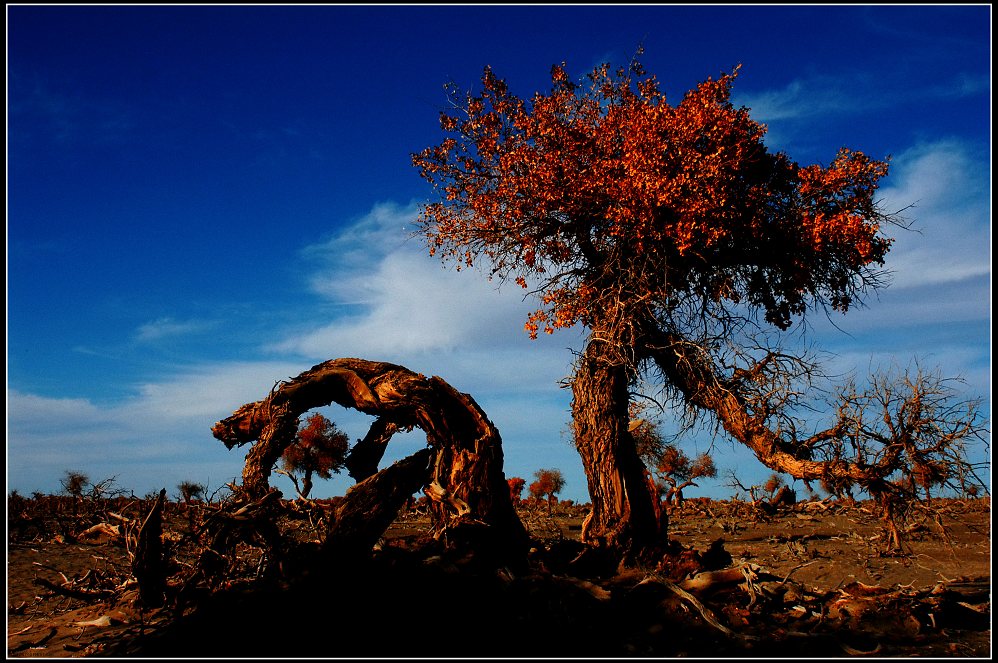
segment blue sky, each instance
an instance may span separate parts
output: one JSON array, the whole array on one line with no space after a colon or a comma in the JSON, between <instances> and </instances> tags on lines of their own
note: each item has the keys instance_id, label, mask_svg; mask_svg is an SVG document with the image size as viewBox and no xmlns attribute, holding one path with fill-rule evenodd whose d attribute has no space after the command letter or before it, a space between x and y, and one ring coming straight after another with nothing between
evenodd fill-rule
<instances>
[{"instance_id":1,"label":"blue sky","mask_svg":"<svg viewBox=\"0 0 998 663\"><path fill-rule=\"evenodd\" d=\"M418 207L432 192L411 165L410 154L442 140L437 114L446 107L445 82L473 89L487 64L521 96L548 89L550 66L563 61L579 77L601 62L624 64L643 43L643 62L674 101L700 81L742 65L733 100L770 128L766 143L802 163L828 163L842 145L893 161L881 191L885 208L903 209L918 232L892 231L897 240L888 260L894 282L860 309L829 321L814 315L810 338L832 354L829 367L842 373L913 359L966 380L967 395L991 399L991 9L989 5L487 6L7 6L7 488L55 493L66 470L83 471L94 481L110 478L139 495L191 479L215 489L239 476L247 447L229 451L209 433L213 423L322 360L350 356L396 362L416 371L440 376L478 401L503 435L507 476L531 477L538 468L559 468L568 480L562 497L588 501L582 467L566 436L570 393L559 386L583 337L574 329L531 342L521 328L532 303L516 291L498 291L478 274L444 267L410 236ZM729 441L717 440L714 455L722 476L687 494L728 495L723 473L732 468L746 485L763 481L769 472ZM322 410L354 439L365 435L368 418L333 406ZM387 460L401 459L426 443L417 432L394 440ZM316 485L315 496L340 495L350 483L346 475ZM704 450L712 440L704 434L685 442L689 454Z\"/></svg>"}]
</instances>

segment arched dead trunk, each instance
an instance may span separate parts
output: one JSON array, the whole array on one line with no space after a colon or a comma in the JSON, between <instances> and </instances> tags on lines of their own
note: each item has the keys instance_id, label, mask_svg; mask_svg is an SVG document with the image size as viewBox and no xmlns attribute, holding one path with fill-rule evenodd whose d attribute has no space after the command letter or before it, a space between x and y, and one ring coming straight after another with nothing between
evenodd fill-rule
<instances>
[{"instance_id":1,"label":"arched dead trunk","mask_svg":"<svg viewBox=\"0 0 998 663\"><path fill-rule=\"evenodd\" d=\"M255 441L245 460L242 489L252 498L268 493L270 470L296 435L298 416L311 409L335 403L377 417L366 437L352 451L348 468L358 483L348 491L336 512L327 540L327 548L370 548L395 517L404 500L421 488L433 500L436 534L453 537L465 529L479 531L484 524L490 531L489 540L515 554L526 551L527 535L513 507L503 470L503 457L499 432L470 395L458 392L438 376L429 378L398 365L343 357L321 363L289 381L278 384L265 399L242 406L233 415L215 424L212 434L229 448ZM416 426L425 431L429 448L380 471L376 467L393 432Z\"/></svg>"}]
</instances>

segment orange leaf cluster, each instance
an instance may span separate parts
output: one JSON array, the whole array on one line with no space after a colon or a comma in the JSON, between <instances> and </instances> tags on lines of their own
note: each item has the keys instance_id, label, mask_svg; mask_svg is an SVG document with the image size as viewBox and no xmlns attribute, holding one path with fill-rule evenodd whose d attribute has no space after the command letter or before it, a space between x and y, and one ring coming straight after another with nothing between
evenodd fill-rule
<instances>
[{"instance_id":1,"label":"orange leaf cluster","mask_svg":"<svg viewBox=\"0 0 998 663\"><path fill-rule=\"evenodd\" d=\"M571 81L564 64L551 69L551 90L525 100L511 93L506 83L486 67L480 95L460 94L451 86L452 103L459 112L440 114L441 127L449 136L440 144L413 155L413 165L440 192L440 199L424 206L418 222L432 253L463 264L488 263L492 273L513 278L522 288L537 279L542 305L524 325L531 336L580 323L590 326L615 313L623 291L653 308L689 296L762 306L769 321L785 329L817 297L844 311L851 305L855 275L870 263L882 263L891 241L881 235L873 195L888 166L861 153L843 149L829 166L799 166L782 153L770 153L763 142L765 127L750 118L747 109L734 107L729 98L738 70L703 82L672 106L654 78L636 63L628 70L599 66L581 83Z\"/></svg>"},{"instance_id":2,"label":"orange leaf cluster","mask_svg":"<svg viewBox=\"0 0 998 663\"><path fill-rule=\"evenodd\" d=\"M290 471L300 471L313 472L321 478L328 479L342 468L349 445L348 437L335 424L320 413L312 413L299 429L295 442L287 447L282 456L285 468Z\"/></svg>"}]
</instances>

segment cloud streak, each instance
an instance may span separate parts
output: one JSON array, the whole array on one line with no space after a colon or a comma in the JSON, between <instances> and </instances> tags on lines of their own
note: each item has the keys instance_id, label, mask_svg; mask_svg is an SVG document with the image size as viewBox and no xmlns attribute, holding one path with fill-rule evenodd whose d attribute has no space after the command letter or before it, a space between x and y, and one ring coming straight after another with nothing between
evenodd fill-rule
<instances>
[{"instance_id":1,"label":"cloud streak","mask_svg":"<svg viewBox=\"0 0 998 663\"><path fill-rule=\"evenodd\" d=\"M889 264L894 272L893 287L908 288L952 282L990 275L990 208L988 200L988 177L990 168L980 155L972 155L967 147L956 141L940 141L915 146L894 159L889 185L881 191L883 208L889 211L909 208L902 214L910 219L913 232L899 230L895 232L896 240L889 255Z\"/></svg>"},{"instance_id":2,"label":"cloud streak","mask_svg":"<svg viewBox=\"0 0 998 663\"><path fill-rule=\"evenodd\" d=\"M98 404L86 399L49 398L9 389L7 397L7 467L8 489L28 493L35 491L58 492L58 481L66 470L82 471L95 481L119 475L128 483L122 486L140 494L163 486L170 490L182 480L213 481L212 489L240 475L243 453L231 452L211 436L210 427L241 404L265 397L268 385L304 370L298 364L264 361L202 366L179 373L161 381L136 385L131 396L116 404Z\"/></svg>"},{"instance_id":3,"label":"cloud streak","mask_svg":"<svg viewBox=\"0 0 998 663\"><path fill-rule=\"evenodd\" d=\"M890 83L863 74L850 77L816 76L796 79L779 89L754 92L736 91L735 102L750 109L754 119L763 123L797 121L810 123L831 116L853 116L918 102L959 99L984 94L990 89L988 79L962 72L934 86L915 88L904 84L885 91L884 86Z\"/></svg>"},{"instance_id":4,"label":"cloud streak","mask_svg":"<svg viewBox=\"0 0 998 663\"><path fill-rule=\"evenodd\" d=\"M344 306L354 310L327 324L295 332L272 346L272 350L317 358L362 353L394 358L415 357L425 353L467 351L474 348L527 347L530 343L522 328L528 314L537 304L524 296L524 290L512 284L499 288L480 273L454 270L429 257L426 248L411 235L418 208L381 203L361 220L322 244L308 246L302 253L320 265L310 282L313 291L327 302Z\"/></svg>"},{"instance_id":5,"label":"cloud streak","mask_svg":"<svg viewBox=\"0 0 998 663\"><path fill-rule=\"evenodd\" d=\"M136 333L136 340L143 343L158 341L165 338L184 336L204 332L216 327L217 323L206 321L177 321L170 317L163 317L140 326Z\"/></svg>"}]
</instances>

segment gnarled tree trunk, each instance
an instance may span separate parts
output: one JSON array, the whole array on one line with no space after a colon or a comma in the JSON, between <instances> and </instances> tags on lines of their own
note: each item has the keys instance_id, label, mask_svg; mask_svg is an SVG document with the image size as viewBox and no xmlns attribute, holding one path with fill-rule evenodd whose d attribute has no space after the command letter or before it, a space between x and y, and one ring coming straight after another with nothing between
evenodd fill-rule
<instances>
[{"instance_id":1,"label":"gnarled tree trunk","mask_svg":"<svg viewBox=\"0 0 998 663\"><path fill-rule=\"evenodd\" d=\"M603 342L591 339L577 367L572 384L573 395L572 408L575 442L586 472L592 510L584 522L581 535L584 543L599 547L620 549L624 552L661 543L662 535L656 508L649 489L644 466L641 461L629 430L629 377L626 367L610 357Z\"/></svg>"},{"instance_id":2,"label":"gnarled tree trunk","mask_svg":"<svg viewBox=\"0 0 998 663\"><path fill-rule=\"evenodd\" d=\"M327 361L274 388L268 398L242 406L233 415L215 424L213 434L230 448L254 441L243 470L243 490L255 498L270 492L269 479L271 468L295 439L298 417L310 409L336 403L377 417L370 431L350 456L348 467L358 484L348 491L338 510L329 535L352 538L353 542L326 543L332 547L345 548L371 546L394 518L405 499L421 487L433 499L436 534L453 536L462 530L488 528L490 544L513 557L525 551L528 538L512 504L503 469L503 457L499 432L470 395L461 393L438 377L427 378L395 364L348 358ZM393 432L418 426L426 433L430 453L421 452L379 472L376 467Z\"/></svg>"},{"instance_id":3,"label":"gnarled tree trunk","mask_svg":"<svg viewBox=\"0 0 998 663\"><path fill-rule=\"evenodd\" d=\"M424 449L368 477L351 488L347 497L335 511L324 544L325 552L348 555L362 554L371 549L395 518L399 510L409 497L427 483L433 452L429 449Z\"/></svg>"},{"instance_id":4,"label":"gnarled tree trunk","mask_svg":"<svg viewBox=\"0 0 998 663\"><path fill-rule=\"evenodd\" d=\"M358 483L378 472L378 466L386 450L391 437L400 429L397 423L386 417L379 417L371 426L366 436L362 439L350 450L345 459L345 466L350 476Z\"/></svg>"}]
</instances>

